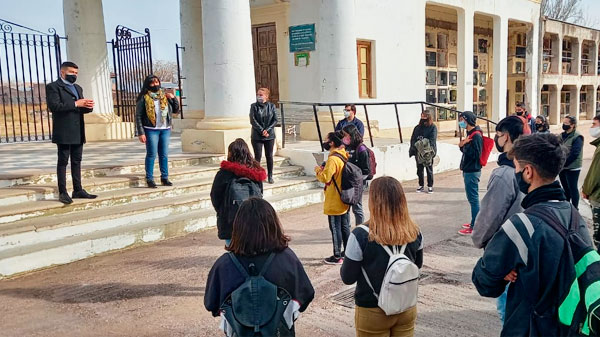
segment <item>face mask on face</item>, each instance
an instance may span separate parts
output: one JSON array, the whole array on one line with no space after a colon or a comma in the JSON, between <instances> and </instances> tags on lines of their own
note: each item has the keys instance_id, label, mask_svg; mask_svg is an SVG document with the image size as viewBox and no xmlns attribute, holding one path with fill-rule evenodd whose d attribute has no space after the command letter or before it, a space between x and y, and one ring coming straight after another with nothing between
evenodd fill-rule
<instances>
[{"instance_id":1,"label":"face mask on face","mask_svg":"<svg viewBox=\"0 0 600 337\"><path fill-rule=\"evenodd\" d=\"M571 126L567 124L563 124L562 127L562 128L564 131L568 131L571 127Z\"/></svg>"},{"instance_id":2,"label":"face mask on face","mask_svg":"<svg viewBox=\"0 0 600 337\"><path fill-rule=\"evenodd\" d=\"M536 127L538 130L543 128L543 124L541 123L536 123Z\"/></svg>"},{"instance_id":3,"label":"face mask on face","mask_svg":"<svg viewBox=\"0 0 600 337\"><path fill-rule=\"evenodd\" d=\"M516 113L518 116L522 116L524 112L522 111L516 111Z\"/></svg>"},{"instance_id":4,"label":"face mask on face","mask_svg":"<svg viewBox=\"0 0 600 337\"><path fill-rule=\"evenodd\" d=\"M153 86L149 86L149 90L154 93L158 92L160 88L160 85L151 85Z\"/></svg>"},{"instance_id":5,"label":"face mask on face","mask_svg":"<svg viewBox=\"0 0 600 337\"><path fill-rule=\"evenodd\" d=\"M332 148L331 147L329 143L327 142L325 142L322 144L324 149L328 151Z\"/></svg>"},{"instance_id":6,"label":"face mask on face","mask_svg":"<svg viewBox=\"0 0 600 337\"><path fill-rule=\"evenodd\" d=\"M65 75L65 80L72 84L76 82L77 78L77 75L73 74L69 74Z\"/></svg>"},{"instance_id":7,"label":"face mask on face","mask_svg":"<svg viewBox=\"0 0 600 337\"><path fill-rule=\"evenodd\" d=\"M264 97L260 96L256 96L258 97L256 98L258 103L263 103L265 102Z\"/></svg>"},{"instance_id":8,"label":"face mask on face","mask_svg":"<svg viewBox=\"0 0 600 337\"><path fill-rule=\"evenodd\" d=\"M350 112L348 110L344 110L344 117L347 118L350 116Z\"/></svg>"},{"instance_id":9,"label":"face mask on face","mask_svg":"<svg viewBox=\"0 0 600 337\"><path fill-rule=\"evenodd\" d=\"M344 145L349 146L351 144L351 140L349 136L348 137L344 137L342 141Z\"/></svg>"},{"instance_id":10,"label":"face mask on face","mask_svg":"<svg viewBox=\"0 0 600 337\"><path fill-rule=\"evenodd\" d=\"M531 184L526 182L523 178L523 169L522 171L515 173L516 178L518 183L519 189L522 193L527 194L528 194L529 189Z\"/></svg>"},{"instance_id":11,"label":"face mask on face","mask_svg":"<svg viewBox=\"0 0 600 337\"><path fill-rule=\"evenodd\" d=\"M594 138L599 138L600 136L600 127L593 127L591 128L590 129L590 136Z\"/></svg>"},{"instance_id":12,"label":"face mask on face","mask_svg":"<svg viewBox=\"0 0 600 337\"><path fill-rule=\"evenodd\" d=\"M498 143L499 137L496 135L494 139L496 147L497 150L502 153L505 152L504 149L504 145L500 146L499 141Z\"/></svg>"},{"instance_id":13,"label":"face mask on face","mask_svg":"<svg viewBox=\"0 0 600 337\"><path fill-rule=\"evenodd\" d=\"M467 123L464 121L459 121L459 123L458 124L460 128L465 129L467 128Z\"/></svg>"}]
</instances>

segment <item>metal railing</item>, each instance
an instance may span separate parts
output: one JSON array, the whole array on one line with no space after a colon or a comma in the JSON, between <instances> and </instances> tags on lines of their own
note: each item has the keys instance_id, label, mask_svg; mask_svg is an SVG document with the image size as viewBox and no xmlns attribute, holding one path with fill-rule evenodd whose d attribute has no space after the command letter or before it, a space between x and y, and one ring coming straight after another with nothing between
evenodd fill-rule
<instances>
[{"instance_id":1,"label":"metal railing","mask_svg":"<svg viewBox=\"0 0 600 337\"><path fill-rule=\"evenodd\" d=\"M333 111L333 107L352 105L357 107L362 106L365 116L371 147L374 147L373 137L371 129L371 124L367 106L394 106L400 143L404 143L401 124L398 110L398 106L417 105L421 106L421 113L425 112L426 106L442 109L456 113L456 120L458 123L459 115L463 112L455 109L435 104L422 101L394 102L378 102L340 103L297 102L293 101L279 101L281 116L281 125L283 130L286 130L285 115L285 105L307 106L311 106L313 111L316 126L322 152L323 150L323 137L319 120L317 107L328 107L333 127L335 129L336 123ZM490 125L498 124L486 118L477 116L477 118L486 122L488 137L490 137ZM457 124L458 137L462 140L462 131ZM282 147L285 148L285 133L282 138ZM437 114L434 114L434 120L437 121Z\"/></svg>"},{"instance_id":2,"label":"metal railing","mask_svg":"<svg viewBox=\"0 0 600 337\"><path fill-rule=\"evenodd\" d=\"M181 68L180 54L179 50L181 49L184 53L185 52L185 48L186 47L180 46L176 42L175 47L176 50L177 70L178 85L180 105L179 111L180 115L180 119L184 119L184 107L187 106L184 102L185 97L182 88L182 80L187 79L182 75Z\"/></svg>"}]
</instances>

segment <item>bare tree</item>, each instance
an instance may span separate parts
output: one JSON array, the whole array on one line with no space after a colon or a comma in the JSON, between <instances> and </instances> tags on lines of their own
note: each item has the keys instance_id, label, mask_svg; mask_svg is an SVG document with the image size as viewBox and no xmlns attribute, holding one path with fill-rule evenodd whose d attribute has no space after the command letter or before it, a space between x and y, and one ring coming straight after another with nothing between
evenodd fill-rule
<instances>
[{"instance_id":1,"label":"bare tree","mask_svg":"<svg viewBox=\"0 0 600 337\"><path fill-rule=\"evenodd\" d=\"M593 26L597 24L597 20L590 17L582 7L582 0L543 0L541 10L544 15L550 18L558 20L586 26Z\"/></svg>"},{"instance_id":2,"label":"bare tree","mask_svg":"<svg viewBox=\"0 0 600 337\"><path fill-rule=\"evenodd\" d=\"M153 73L163 82L168 82L177 83L177 64L173 61L158 60L153 63Z\"/></svg>"}]
</instances>

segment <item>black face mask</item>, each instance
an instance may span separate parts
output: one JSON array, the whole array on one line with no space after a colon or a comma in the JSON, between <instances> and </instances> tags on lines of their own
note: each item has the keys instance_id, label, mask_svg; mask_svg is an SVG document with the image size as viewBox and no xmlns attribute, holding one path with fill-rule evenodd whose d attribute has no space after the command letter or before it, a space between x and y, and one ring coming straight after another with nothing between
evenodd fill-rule
<instances>
[{"instance_id":1,"label":"black face mask","mask_svg":"<svg viewBox=\"0 0 600 337\"><path fill-rule=\"evenodd\" d=\"M568 131L571 127L571 126L567 124L563 124L562 127L562 128L564 131Z\"/></svg>"},{"instance_id":2,"label":"black face mask","mask_svg":"<svg viewBox=\"0 0 600 337\"><path fill-rule=\"evenodd\" d=\"M523 178L522 176L523 174L523 170L519 172L516 172L515 174L519 188L520 191L525 194L528 194L529 189L531 184L526 182Z\"/></svg>"},{"instance_id":3,"label":"black face mask","mask_svg":"<svg viewBox=\"0 0 600 337\"><path fill-rule=\"evenodd\" d=\"M325 150L329 151L331 148L330 144L328 142L324 142L322 145Z\"/></svg>"},{"instance_id":4,"label":"black face mask","mask_svg":"<svg viewBox=\"0 0 600 337\"><path fill-rule=\"evenodd\" d=\"M65 80L70 83L72 84L76 82L77 78L77 75L72 74L68 74L66 75L65 76Z\"/></svg>"},{"instance_id":5,"label":"black face mask","mask_svg":"<svg viewBox=\"0 0 600 337\"><path fill-rule=\"evenodd\" d=\"M521 116L525 113L523 111L519 111L515 113L519 116Z\"/></svg>"},{"instance_id":6,"label":"black face mask","mask_svg":"<svg viewBox=\"0 0 600 337\"><path fill-rule=\"evenodd\" d=\"M160 87L160 85L155 85L157 86L149 86L149 89L150 91L155 93L159 91Z\"/></svg>"},{"instance_id":7,"label":"black face mask","mask_svg":"<svg viewBox=\"0 0 600 337\"><path fill-rule=\"evenodd\" d=\"M498 142L498 138L499 139L497 135L494 138L495 145L497 150L502 153L504 152L504 146L500 146Z\"/></svg>"},{"instance_id":8,"label":"black face mask","mask_svg":"<svg viewBox=\"0 0 600 337\"><path fill-rule=\"evenodd\" d=\"M538 130L543 130L544 128L544 124L536 124L537 131Z\"/></svg>"}]
</instances>

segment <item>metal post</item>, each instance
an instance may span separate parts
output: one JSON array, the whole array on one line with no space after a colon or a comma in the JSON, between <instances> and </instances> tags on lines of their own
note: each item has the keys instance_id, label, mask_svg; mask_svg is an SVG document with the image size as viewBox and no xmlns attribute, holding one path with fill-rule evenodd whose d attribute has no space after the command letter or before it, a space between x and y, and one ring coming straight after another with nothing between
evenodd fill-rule
<instances>
[{"instance_id":1,"label":"metal post","mask_svg":"<svg viewBox=\"0 0 600 337\"><path fill-rule=\"evenodd\" d=\"M368 131L369 133L371 147L374 147L373 139L370 125L370 121L369 118L366 104L363 105L363 106L366 118Z\"/></svg>"},{"instance_id":2,"label":"metal post","mask_svg":"<svg viewBox=\"0 0 600 337\"><path fill-rule=\"evenodd\" d=\"M320 145L322 153L324 151L323 142L320 126L318 118L318 116L316 104L313 104L313 111L316 123L318 133L319 137Z\"/></svg>"},{"instance_id":3,"label":"metal post","mask_svg":"<svg viewBox=\"0 0 600 337\"><path fill-rule=\"evenodd\" d=\"M403 143L403 139L401 127L399 117L398 109L397 104L394 104L395 111L397 122L397 123L399 134L401 144Z\"/></svg>"},{"instance_id":4,"label":"metal post","mask_svg":"<svg viewBox=\"0 0 600 337\"><path fill-rule=\"evenodd\" d=\"M113 60L113 64L115 79L115 95L116 102L113 103L114 107L116 106L117 110L117 114L118 116L122 116L122 114L120 110L119 97L119 82L120 78L118 70L118 61L115 56L115 41L113 38L110 43L111 45Z\"/></svg>"},{"instance_id":5,"label":"metal post","mask_svg":"<svg viewBox=\"0 0 600 337\"><path fill-rule=\"evenodd\" d=\"M332 110L332 106L330 105L329 104L329 109L332 123L333 127L333 130L335 130L336 125L333 112Z\"/></svg>"},{"instance_id":6,"label":"metal post","mask_svg":"<svg viewBox=\"0 0 600 337\"><path fill-rule=\"evenodd\" d=\"M486 121L487 125L487 130L488 138L491 138L490 133L490 121L488 120Z\"/></svg>"},{"instance_id":7,"label":"metal post","mask_svg":"<svg viewBox=\"0 0 600 337\"><path fill-rule=\"evenodd\" d=\"M284 108L284 104L282 103L278 103L280 104L282 123L282 148L285 148L285 142L286 134L285 121Z\"/></svg>"},{"instance_id":8,"label":"metal post","mask_svg":"<svg viewBox=\"0 0 600 337\"><path fill-rule=\"evenodd\" d=\"M184 119L183 104L183 93L181 83L182 79L183 79L181 75L181 68L180 63L179 50L180 48L184 50L185 52L185 47L180 47L176 42L176 54L177 64L178 84L179 93L180 105L180 119Z\"/></svg>"}]
</instances>

